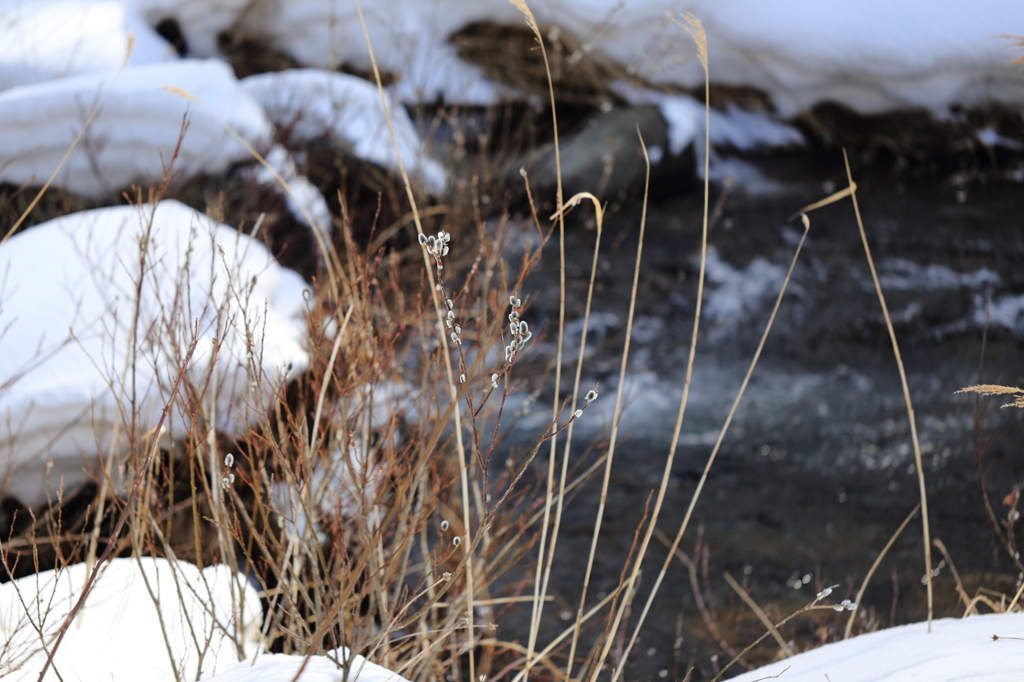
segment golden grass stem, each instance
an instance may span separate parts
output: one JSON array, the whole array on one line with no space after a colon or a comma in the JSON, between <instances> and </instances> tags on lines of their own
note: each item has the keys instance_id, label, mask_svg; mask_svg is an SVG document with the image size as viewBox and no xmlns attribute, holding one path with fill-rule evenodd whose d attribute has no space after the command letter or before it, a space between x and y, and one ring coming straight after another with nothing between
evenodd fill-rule
<instances>
[{"instance_id":1,"label":"golden grass stem","mask_svg":"<svg viewBox=\"0 0 1024 682\"><path fill-rule=\"evenodd\" d=\"M622 660L625 661L632 646L635 642L659 588L666 574L673 556L678 548L707 479L710 470L715 460L754 371L777 314L810 228L810 220L803 214L804 231L797 246L773 309L747 372L710 455L679 529L675 537L646 603ZM614 682L621 673L622 663L613 679Z\"/></svg>"},{"instance_id":2,"label":"golden grass stem","mask_svg":"<svg viewBox=\"0 0 1024 682\"><path fill-rule=\"evenodd\" d=\"M652 518L645 535L631 579L631 584L638 574L644 559L651 534L655 528L677 449L691 385L702 304L707 256L707 241L709 229L710 189L710 81L708 63L706 34L702 24L694 15L687 13L684 17L689 25L688 31L696 44L698 55L705 72L705 128L704 195L702 223L701 253L695 314L682 398L674 427L672 439ZM634 645L644 618L654 596L653 591L640 617L640 622L633 634L621 660L625 661ZM614 682L622 672L622 662L611 678Z\"/></svg>"},{"instance_id":3,"label":"golden grass stem","mask_svg":"<svg viewBox=\"0 0 1024 682\"><path fill-rule=\"evenodd\" d=\"M906 374L893 326L868 243L858 202L847 153L844 148L844 160L849 186L854 189L850 193L859 230L872 278L883 313L898 368L910 426L919 486L922 518L925 562L927 584L928 632L931 632L931 624L933 616L933 586L930 529L922 455L916 427L916 422Z\"/></svg>"},{"instance_id":4,"label":"golden grass stem","mask_svg":"<svg viewBox=\"0 0 1024 682\"><path fill-rule=\"evenodd\" d=\"M539 45L545 66L552 112L553 135L556 171L556 209L559 225L559 318L555 370L555 384L553 400L552 423L555 424L559 413L560 392L564 335L566 293L565 272L565 242L563 206L563 189L556 103L551 69L543 37L533 14L525 0L509 0L523 14ZM544 562L554 485L555 464L557 457L557 431L550 439L550 449L544 512L538 555L538 563L534 584L534 603L531 615L531 624L528 641L525 673L529 675L543 608L541 585L541 575L545 573ZM471 682L476 679L471 673Z\"/></svg>"},{"instance_id":5,"label":"golden grass stem","mask_svg":"<svg viewBox=\"0 0 1024 682\"><path fill-rule=\"evenodd\" d=\"M737 582L727 571L723 575L727 582L761 622L771 633L786 657L792 657L794 653L789 645L781 635L775 625L768 617L764 611L742 587Z\"/></svg>"},{"instance_id":6,"label":"golden grass stem","mask_svg":"<svg viewBox=\"0 0 1024 682\"><path fill-rule=\"evenodd\" d=\"M851 633L853 624L858 611L860 609L863 596L870 581L874 573L899 536L908 524L921 508L919 503L908 515L894 533L876 558L866 575L857 593L854 601L855 605L851 612L845 627L843 639L848 639Z\"/></svg>"},{"instance_id":7,"label":"golden grass stem","mask_svg":"<svg viewBox=\"0 0 1024 682\"><path fill-rule=\"evenodd\" d=\"M335 338L318 397L310 439L310 454L315 454L317 445L321 416L327 390L330 385L336 360L340 345L354 309L355 303L350 304Z\"/></svg>"},{"instance_id":8,"label":"golden grass stem","mask_svg":"<svg viewBox=\"0 0 1024 682\"><path fill-rule=\"evenodd\" d=\"M583 325L575 375L573 393L569 409L571 414L577 409L583 364L586 348L586 342L598 264L603 227L604 212L598 199L590 193L581 193L574 196L559 212L560 220L566 208L573 206L582 198L588 198L594 203L596 224L596 235L583 321ZM555 512L555 516L551 534L547 563L544 568L543 584L540 593L542 597L546 595L552 566L554 562L556 548L563 510L570 453L575 423L574 418L568 426L563 454ZM565 677L571 680L572 663L574 647L573 646L566 666ZM581 599L578 617L582 614L583 603ZM577 637L573 637L573 645L577 643Z\"/></svg>"},{"instance_id":9,"label":"golden grass stem","mask_svg":"<svg viewBox=\"0 0 1024 682\"><path fill-rule=\"evenodd\" d=\"M473 647L474 631L474 569L472 557L473 540L470 519L470 497L468 479L468 465L465 449L461 419L461 411L458 404L458 390L451 361L448 340L445 331L442 307L429 257L425 249L421 249L436 315L437 333L440 340L449 388L455 425L456 445L459 461L465 542L467 592L466 596L467 630L470 677L471 682L476 680L475 667L475 655ZM424 233L414 193L398 145L387 103L380 74L360 2L356 0L356 6L392 143L419 236Z\"/></svg>"}]
</instances>

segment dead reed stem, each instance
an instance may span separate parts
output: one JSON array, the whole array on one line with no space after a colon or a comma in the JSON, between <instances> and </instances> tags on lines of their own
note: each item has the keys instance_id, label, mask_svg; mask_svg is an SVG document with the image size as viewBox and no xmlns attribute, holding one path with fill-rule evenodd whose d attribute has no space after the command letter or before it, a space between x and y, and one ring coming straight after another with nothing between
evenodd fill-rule
<instances>
[{"instance_id":1,"label":"dead reed stem","mask_svg":"<svg viewBox=\"0 0 1024 682\"><path fill-rule=\"evenodd\" d=\"M672 558L678 548L707 479L710 470L715 460L754 371L775 319L810 228L810 220L804 214L803 218L805 229L797 246L773 309L756 351L725 422L719 434L691 500L686 513L645 605L626 651L626 656L634 644L659 588L666 574ZM621 673L623 665L621 662L617 674L612 678L614 682Z\"/></svg>"},{"instance_id":2,"label":"dead reed stem","mask_svg":"<svg viewBox=\"0 0 1024 682\"><path fill-rule=\"evenodd\" d=\"M456 444L460 467L460 478L463 512L465 565L467 585L466 604L470 680L475 681L475 655L473 647L474 631L474 569L472 555L474 546L470 518L470 497L468 479L468 464L464 446L458 390L451 362L448 340L444 330L442 306L427 251L421 249L437 320L437 334L441 343L455 425ZM387 104L382 81L360 2L356 0L356 6L371 62L388 128L418 234L424 234L414 193L397 142Z\"/></svg>"},{"instance_id":3,"label":"dead reed stem","mask_svg":"<svg viewBox=\"0 0 1024 682\"><path fill-rule=\"evenodd\" d=\"M544 62L548 85L552 116L556 173L556 209L559 227L559 318L555 370L555 382L552 415L552 424L556 426L559 411L566 296L565 271L565 231L563 209L563 189L556 103L553 79L544 39L534 17L525 0L511 0L512 4L523 14L539 45ZM525 673L527 677L533 662L533 654L544 604L546 581L542 592L541 576L550 574L544 569L546 547L554 487L555 465L557 457L557 429L550 439L550 450L543 519L538 554L538 562L534 583L534 597L528 641ZM471 670L471 682L475 680Z\"/></svg>"},{"instance_id":4,"label":"dead reed stem","mask_svg":"<svg viewBox=\"0 0 1024 682\"><path fill-rule=\"evenodd\" d=\"M780 648L786 657L792 657L794 653L789 645L778 631L774 623L772 623L765 612L747 592L736 581L729 572L724 572L724 577L730 586L751 610L764 626L769 629Z\"/></svg>"},{"instance_id":5,"label":"dead reed stem","mask_svg":"<svg viewBox=\"0 0 1024 682\"><path fill-rule=\"evenodd\" d=\"M933 586L930 531L926 489L921 451L916 426L916 422L906 374L891 319L869 247L858 203L847 154L844 148L844 159L849 185L853 189L850 193L858 226L872 278L885 320L899 372L910 428L919 485L923 532L927 584L928 632L931 632L931 624L933 616Z\"/></svg>"},{"instance_id":6,"label":"dead reed stem","mask_svg":"<svg viewBox=\"0 0 1024 682\"><path fill-rule=\"evenodd\" d=\"M888 541L874 561L863 581L854 601L855 605L851 612L845 627L843 639L849 639L852 628L857 612L861 605L863 596L870 581L875 571L878 567L899 536L921 507L919 503L908 515Z\"/></svg>"}]
</instances>

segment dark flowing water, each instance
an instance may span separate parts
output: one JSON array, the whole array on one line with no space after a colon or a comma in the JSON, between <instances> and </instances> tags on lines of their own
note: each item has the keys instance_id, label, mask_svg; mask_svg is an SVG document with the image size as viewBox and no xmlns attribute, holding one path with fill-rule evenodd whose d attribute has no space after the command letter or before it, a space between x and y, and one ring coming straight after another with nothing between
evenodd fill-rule
<instances>
[{"instance_id":1,"label":"dark flowing water","mask_svg":"<svg viewBox=\"0 0 1024 682\"><path fill-rule=\"evenodd\" d=\"M721 576L726 571L752 588L752 595L777 620L809 601L821 586L838 584L837 598L852 597L875 557L920 497L900 379L849 199L812 214L811 231L766 347L699 502L682 547L689 554L700 532L709 551L707 574L723 638L741 648L763 631ZM1014 592L1016 572L985 518L973 441L973 399L953 391L976 382L987 316L990 320L982 381L1020 384L1024 317L1024 189L1019 183L976 179L969 185L932 177L915 180L869 169L857 173L861 210L908 374L923 456L933 536L944 541L969 593L981 586ZM846 183L841 156L832 163L776 157L758 162L761 178L740 183L726 195L710 238L708 281L691 396L659 529L674 536L755 349L801 232L789 215ZM651 490L659 485L681 395L695 303L702 205L700 192L692 188L650 206L627 385L628 406L619 434L627 440L617 448L588 606L615 587ZM606 224L583 387L600 384L601 396L577 429L577 454L610 423L625 328L640 215L639 206L615 214ZM731 659L709 639L684 564L674 561L627 667L626 680L680 679L691 661L698 666L697 680ZM865 596L862 627L881 627L925 618L921 521L914 520L882 563ZM600 491L599 475L566 508L553 576L554 603L544 613L541 643L563 630L577 605ZM1020 448L1024 414L994 404L986 423L985 477L996 515L1006 518L1002 498L1024 480ZM542 271L530 278L526 292L534 298L528 319L548 322L549 340L539 343L538 356L551 351L551 321L557 322L557 245L553 243ZM595 233L579 226L568 233L569 320L582 314ZM846 616L804 617L783 631L800 649L841 631ZM648 552L627 632L631 630L668 550L655 539ZM936 616L960 615L949 567L936 577ZM528 615L519 612L503 620L503 637L524 639ZM751 658L762 663L778 649L770 639ZM570 347L567 384L570 389L576 351ZM578 342L581 320L570 324L569 340ZM537 406L534 426L540 427L545 409Z\"/></svg>"}]
</instances>

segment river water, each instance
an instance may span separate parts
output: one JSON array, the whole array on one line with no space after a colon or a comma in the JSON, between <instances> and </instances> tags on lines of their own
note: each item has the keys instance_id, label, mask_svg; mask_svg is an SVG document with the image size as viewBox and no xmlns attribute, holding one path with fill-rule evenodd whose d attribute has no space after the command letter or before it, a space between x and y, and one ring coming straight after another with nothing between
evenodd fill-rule
<instances>
[{"instance_id":1,"label":"river water","mask_svg":"<svg viewBox=\"0 0 1024 682\"><path fill-rule=\"evenodd\" d=\"M853 595L880 550L920 498L900 377L849 199L811 214L811 229L768 342L700 499L681 548L690 555L700 532L709 554L705 599L716 609L720 637L740 649L764 631L722 578L725 571L751 588L751 596L777 620L810 601L821 586L836 585L838 599ZM984 330L988 321L983 382L1024 383L1020 361L1024 329L1024 194L1018 182L988 178L907 177L854 163L861 210L907 371L924 461L932 535L943 540L969 593L983 587L1014 593L1016 572L986 521L973 442L975 400L953 391L977 382ZM712 206L722 205L710 235L706 293L690 401L658 530L674 536L760 337L802 230L791 214L846 184L842 158L778 155L734 166L744 181L712 189ZM622 420L588 606L616 586L648 497L659 484L681 396L696 296L702 209L699 186L663 192L650 206L625 394L628 407ZM635 204L607 218L582 386L602 391L576 429L574 463L592 462L602 449L582 454L611 427L641 209ZM698 680L731 659L708 635L684 564L674 561L627 666L626 680L680 679L692 661ZM858 630L925 618L921 522L914 519L878 569L866 594ZM542 644L566 627L576 610L600 492L600 474L589 482L565 510L552 581L555 603L544 612ZM985 420L985 477L995 513L1005 519L1004 496L1024 481L1021 410L1000 410L995 401ZM567 232L569 348L565 386L571 387L595 232L577 223ZM526 282L531 324L548 332L533 352L537 368L550 356L558 310L557 240L552 240L540 270ZM841 634L846 615L804 616L782 630L798 650ZM643 579L626 631L630 632L668 550L655 539L644 561ZM936 578L936 616L961 615L949 566L943 565ZM527 615L518 611L502 619L503 638L525 639ZM516 433L538 433L548 408L536 407ZM748 660L764 663L779 649L768 639ZM524 434L511 443L523 450L530 441Z\"/></svg>"}]
</instances>

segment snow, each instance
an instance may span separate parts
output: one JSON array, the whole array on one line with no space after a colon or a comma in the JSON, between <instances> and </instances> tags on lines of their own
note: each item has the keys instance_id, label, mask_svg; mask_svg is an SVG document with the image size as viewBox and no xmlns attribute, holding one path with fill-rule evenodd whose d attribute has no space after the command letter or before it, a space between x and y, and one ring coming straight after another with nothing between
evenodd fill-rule
<instances>
[{"instance_id":1,"label":"snow","mask_svg":"<svg viewBox=\"0 0 1024 682\"><path fill-rule=\"evenodd\" d=\"M112 72L95 72L11 89L0 93L0 181L18 185L26 183L41 185L57 167L106 86L111 88L97 117L57 177L55 185L87 196L105 196L134 182L159 182L172 158L187 114L188 123L175 164L175 171L186 176L221 173L234 163L251 160L251 154L224 128L225 123L256 149L268 147L274 130L259 104L241 88L228 65L218 60L185 60L127 68L119 76ZM161 89L168 86L181 88L200 100L208 109Z\"/></svg>"},{"instance_id":2,"label":"snow","mask_svg":"<svg viewBox=\"0 0 1024 682\"><path fill-rule=\"evenodd\" d=\"M302 667L301 682L377 682L408 682L405 678L358 655L353 655L345 649L338 649L325 656L306 656L278 654L266 654L257 658L254 664L245 661L211 678L209 682L292 682ZM339 665L348 662L349 674Z\"/></svg>"},{"instance_id":3,"label":"snow","mask_svg":"<svg viewBox=\"0 0 1024 682\"><path fill-rule=\"evenodd\" d=\"M252 76L242 80L242 87L260 103L275 124L288 130L293 142L307 141L328 134L351 147L356 156L398 173L400 164L389 131L377 86L363 79L346 74L317 69L298 69ZM443 192L447 183L446 172L439 162L429 157L407 112L386 94L388 113L392 120L398 151L411 177L419 180L428 191L437 194Z\"/></svg>"},{"instance_id":4,"label":"snow","mask_svg":"<svg viewBox=\"0 0 1024 682\"><path fill-rule=\"evenodd\" d=\"M143 16L148 23L154 26L166 19L175 19L186 39L189 56L200 57L218 57L217 38L220 33L230 30L242 14L254 4L249 0L123 0L131 9Z\"/></svg>"},{"instance_id":5,"label":"snow","mask_svg":"<svg viewBox=\"0 0 1024 682\"><path fill-rule=\"evenodd\" d=\"M238 663L239 653L250 658L260 652L259 631L262 615L259 597L243 576L222 565L199 570L196 566L178 561L146 557L113 559L105 564L83 607L67 632L44 679L50 681L108 682L112 680L145 680L149 682L176 682L175 667L182 679L206 678ZM85 564L78 564L59 571L47 571L0 585L0 677L13 682L36 681L48 656L40 644L40 632L50 645L76 602L88 577Z\"/></svg>"},{"instance_id":6,"label":"snow","mask_svg":"<svg viewBox=\"0 0 1024 682\"><path fill-rule=\"evenodd\" d=\"M924 622L874 632L814 649L732 678L734 682L752 682L778 676L780 682L873 682L1007 682L1021 680L1022 643L1014 639L994 641L993 637L1024 638L1024 613L973 616L962 619L949 618L933 621L930 635Z\"/></svg>"},{"instance_id":7,"label":"snow","mask_svg":"<svg viewBox=\"0 0 1024 682\"><path fill-rule=\"evenodd\" d=\"M140 433L155 428L190 344L197 343L186 377L200 389L211 375L213 388L204 402L204 419L226 433L237 434L260 417L285 379L307 367L304 281L297 273L280 267L263 245L173 200L158 205L122 206L71 214L29 229L0 246L0 370L0 479L7 475L8 492L33 505L64 485L65 491L85 480L100 454L125 448L122 420L129 420L133 385ZM139 241L150 218L153 226L146 243L146 268L139 301L137 360L132 364L131 338L140 260ZM184 438L191 419L175 405L165 423L168 439ZM48 487L42 480L50 462Z\"/></svg>"},{"instance_id":8,"label":"snow","mask_svg":"<svg viewBox=\"0 0 1024 682\"><path fill-rule=\"evenodd\" d=\"M178 59L174 49L133 11L117 0L8 0L0 5L0 84L0 90L91 71L115 71L124 63L127 52L129 33L134 37L134 45L128 64L137 65Z\"/></svg>"},{"instance_id":9,"label":"snow","mask_svg":"<svg viewBox=\"0 0 1024 682\"><path fill-rule=\"evenodd\" d=\"M292 158L283 146L275 144L265 156L268 165L276 172L280 179L269 169L261 164L252 167L252 175L256 181L285 196L287 209L300 222L327 235L332 231L333 219L326 202L319 189L304 176L299 173ZM286 191L282 186L280 180L287 183L292 192Z\"/></svg>"},{"instance_id":10,"label":"snow","mask_svg":"<svg viewBox=\"0 0 1024 682\"><path fill-rule=\"evenodd\" d=\"M587 48L600 50L633 73L659 85L700 87L704 77L691 40L674 21L683 11L692 11L707 27L711 80L728 85L752 85L769 93L781 117L789 118L819 102L836 101L865 113L918 106L946 116L953 101L972 106L992 99L1017 104L1024 102L1024 80L1010 63L1003 43L992 39L1024 24L1024 5L1012 0L984 0L969 7L954 1L889 3L885 0L807 3L797 0L768 3L753 0L574 0L555 3L537 0L529 4L542 27L557 25L576 34ZM363 4L367 27L380 68L402 76L394 91L403 101L430 101L439 94L453 102L492 103L502 91L486 80L475 66L460 61L447 37L470 23L484 21L522 25L523 17L507 0L392 0ZM368 71L370 62L355 4L314 0L291 0L247 14L242 22L247 32L262 35L306 65L332 68L344 63ZM191 0L174 3L185 9L200 3Z\"/></svg>"}]
</instances>

